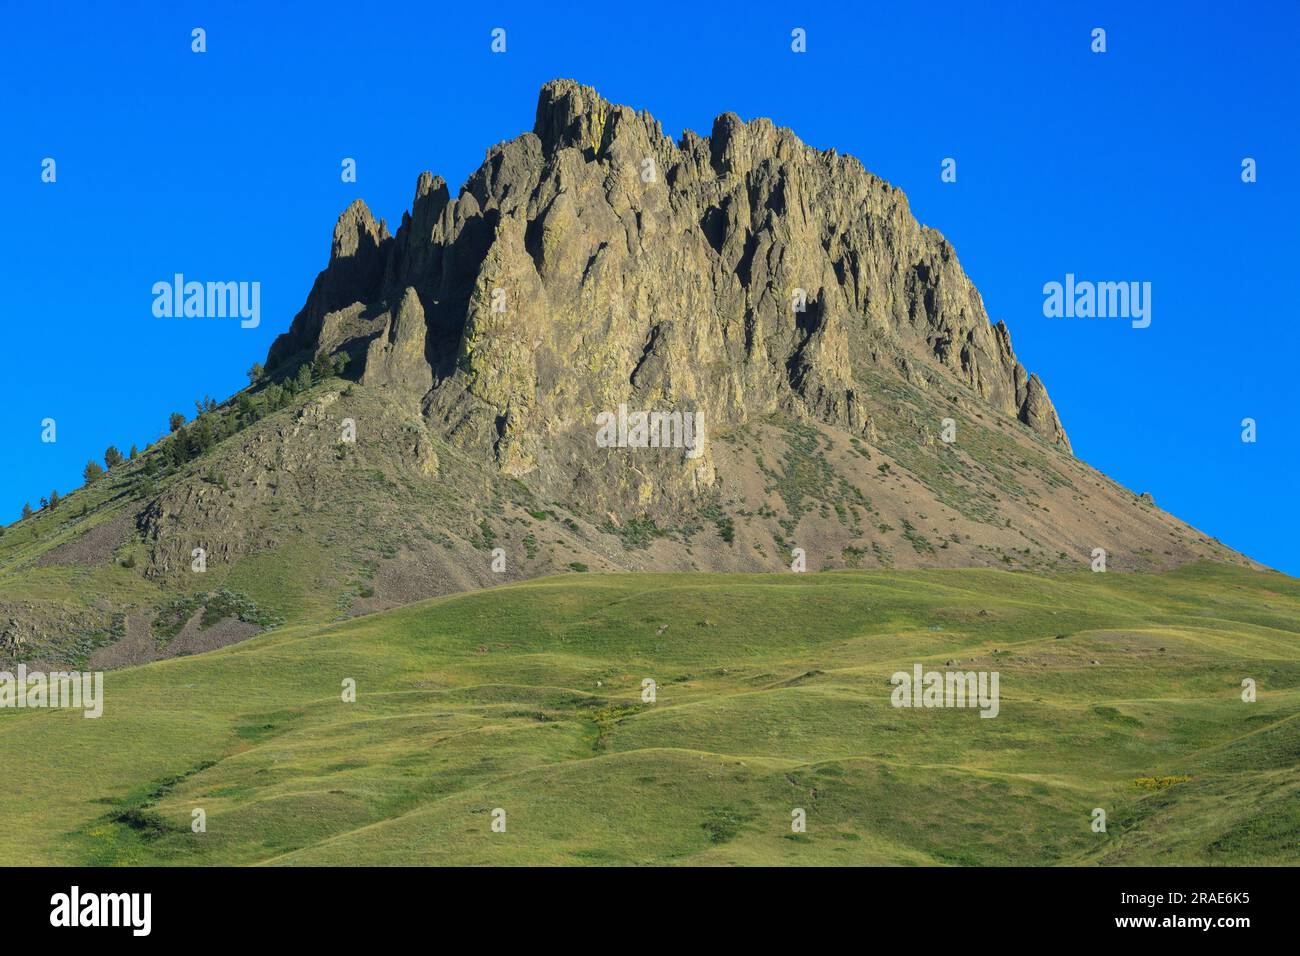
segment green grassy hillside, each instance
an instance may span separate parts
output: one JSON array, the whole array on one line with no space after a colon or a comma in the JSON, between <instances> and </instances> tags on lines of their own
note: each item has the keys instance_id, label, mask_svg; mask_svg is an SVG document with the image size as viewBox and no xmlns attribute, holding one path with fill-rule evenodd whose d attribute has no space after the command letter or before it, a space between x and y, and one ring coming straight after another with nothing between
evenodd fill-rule
<instances>
[{"instance_id":1,"label":"green grassy hillside","mask_svg":"<svg viewBox=\"0 0 1300 956\"><path fill-rule=\"evenodd\" d=\"M573 574L447 597L336 624L289 626L213 652L107 673L105 716L90 721L73 712L0 710L0 762L8 778L0 813L0 861L9 864L657 864L1287 864L1300 858L1300 583L1275 573L1202 563L1162 574L1039 575L982 570L835 572L799 575ZM1001 714L982 720L976 710L894 709L889 674L918 662L942 670L948 663L1001 673ZM1108 833L1091 832L1092 810L1108 812ZM795 807L807 812L807 833L790 832ZM190 832L193 809L206 811L207 832ZM1241 701L1241 681L1257 681L1258 701ZM655 703L640 700L646 677L658 684ZM492 832L494 809L506 811L506 833ZM356 703L341 700L344 680L356 681Z\"/></svg>"}]
</instances>

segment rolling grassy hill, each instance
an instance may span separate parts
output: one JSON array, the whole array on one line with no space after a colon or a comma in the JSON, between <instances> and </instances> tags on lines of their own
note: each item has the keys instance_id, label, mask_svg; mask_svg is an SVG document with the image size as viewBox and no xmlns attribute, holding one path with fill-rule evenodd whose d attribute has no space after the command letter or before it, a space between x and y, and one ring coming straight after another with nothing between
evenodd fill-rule
<instances>
[{"instance_id":1,"label":"rolling grassy hill","mask_svg":"<svg viewBox=\"0 0 1300 956\"><path fill-rule=\"evenodd\" d=\"M294 624L212 652L108 672L104 717L87 721L79 712L0 710L0 761L8 780L0 811L0 862L7 864L1294 864L1300 853L1300 583L1275 573L1204 562L1161 574L1037 574L983 569L755 574L570 574L446 597L334 624ZM996 670L1001 676L1000 714L983 720L975 710L893 709L888 676L918 662L935 669ZM1247 676L1258 682L1258 701L1242 702L1240 685ZM1107 810L1108 832L1091 832L1093 808ZM807 833L790 831L795 807L807 811ZM207 832L190 832L193 809L206 811ZM640 699L646 677L658 684L655 703ZM506 833L491 831L496 808L506 811ZM356 683L356 702L341 699L348 679Z\"/></svg>"}]
</instances>

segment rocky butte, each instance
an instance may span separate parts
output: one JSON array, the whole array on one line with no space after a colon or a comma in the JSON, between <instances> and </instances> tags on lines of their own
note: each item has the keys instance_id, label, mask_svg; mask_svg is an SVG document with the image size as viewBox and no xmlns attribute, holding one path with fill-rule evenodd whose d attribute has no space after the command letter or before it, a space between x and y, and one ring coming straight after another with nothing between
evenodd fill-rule
<instances>
[{"instance_id":1,"label":"rocky butte","mask_svg":"<svg viewBox=\"0 0 1300 956\"><path fill-rule=\"evenodd\" d=\"M542 88L533 131L495 147L454 199L440 177L420 175L412 208L393 237L358 199L336 225L331 257L303 308L269 352L268 368L297 364L321 350L350 352L364 384L384 385L414 403L452 442L490 454L507 475L531 475L553 486L578 472L609 471L606 481L584 481L600 498L618 498L624 461L591 454L591 419L621 404L660 409L702 409L717 431L779 413L811 418L867 437L872 427L861 371L881 368L928 389L958 390L1066 451L1070 445L1043 384L1016 359L1005 324L991 324L979 295L941 234L916 223L902 192L865 170L855 158L814 150L765 119L745 123L732 113L718 116L707 139L688 132L675 144L649 114L609 103L588 87L562 79ZM654 494L696 493L715 479L708 455L702 462L658 468ZM625 486L623 497L634 500L645 492Z\"/></svg>"},{"instance_id":2,"label":"rocky butte","mask_svg":"<svg viewBox=\"0 0 1300 956\"><path fill-rule=\"evenodd\" d=\"M271 346L264 379L113 471L94 494L37 517L0 541L0 566L21 578L50 565L131 568L132 590L62 599L0 597L0 659L67 661L108 633L118 643L90 659L109 666L238 640L273 620L365 613L441 593L567 570L789 571L797 548L809 570L923 566L1085 571L1102 548L1110 571L1168 568L1199 559L1247 561L1077 459L1044 385L1016 358L1006 324L994 323L943 235L916 222L904 194L846 155L813 149L768 120L719 115L706 139L688 130L674 143L649 114L608 102L591 88L560 79L541 88L533 129L494 147L454 197L443 180L425 171L395 235L358 199L337 220L328 262L290 326ZM285 404L263 401L306 364L327 370L347 355L346 378L326 377ZM206 555L202 585L190 573L196 547Z\"/></svg>"}]
</instances>

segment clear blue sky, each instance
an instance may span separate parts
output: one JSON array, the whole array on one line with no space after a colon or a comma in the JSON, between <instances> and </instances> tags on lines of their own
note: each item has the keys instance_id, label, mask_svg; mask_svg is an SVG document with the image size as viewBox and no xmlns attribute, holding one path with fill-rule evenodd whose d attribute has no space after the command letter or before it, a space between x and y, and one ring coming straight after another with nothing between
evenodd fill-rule
<instances>
[{"instance_id":1,"label":"clear blue sky","mask_svg":"<svg viewBox=\"0 0 1300 956\"><path fill-rule=\"evenodd\" d=\"M395 228L424 168L442 175L455 190L492 144L531 128L539 85L560 75L593 85L612 100L652 111L674 138L686 127L707 135L716 113L772 117L818 148L835 147L906 191L917 218L947 234L995 320L1006 319L1019 357L1046 382L1079 456L1226 544L1299 575L1297 484L1297 280L1300 257L1300 135L1297 3L973 3L765 4L658 4L210 3L123 3L0 3L0 187L9 224L0 235L6 356L0 387L0 518L12 520L24 502L77 486L86 459L156 439L172 409L191 414L195 397L227 397L300 306L327 256L335 217L357 195ZM262 282L262 326L153 318L151 285L174 274ZM1119 321L1044 318L1042 285L1070 271L1082 278L1152 282L1153 324L1140 332ZM340 182L341 158L357 159L359 182ZM958 160L958 183L940 183L942 158ZM40 443L42 418L58 420L58 443ZM808 53L790 52L791 28L807 29ZM1258 420L1258 443L1240 442L1242 418ZM190 30L206 28L208 52L191 54ZM1107 29L1107 53L1089 52L1092 28ZM507 53L490 53L490 31L507 29ZM1258 183L1240 182L1245 156L1258 160ZM42 158L57 160L57 183L40 182Z\"/></svg>"}]
</instances>

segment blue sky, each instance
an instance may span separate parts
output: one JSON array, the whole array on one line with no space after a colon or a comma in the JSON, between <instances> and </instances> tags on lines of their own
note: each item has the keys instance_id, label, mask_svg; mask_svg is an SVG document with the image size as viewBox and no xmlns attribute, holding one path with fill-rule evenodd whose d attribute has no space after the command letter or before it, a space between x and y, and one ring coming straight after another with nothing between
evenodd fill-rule
<instances>
[{"instance_id":1,"label":"blue sky","mask_svg":"<svg viewBox=\"0 0 1300 956\"><path fill-rule=\"evenodd\" d=\"M1007 321L1020 359L1044 380L1080 457L1231 547L1300 575L1300 512L1295 503L1300 222L1298 4L966 3L744 4L727 13L710 4L482 4L450 11L435 4L123 3L109 5L0 2L0 182L9 225L0 235L7 361L0 385L0 520L13 520L24 502L77 486L86 459L156 439L173 409L191 414L196 397L230 395L297 310L327 257L333 222L358 195L395 228L424 168L443 176L455 190L493 144L531 128L539 85L561 75L595 86L611 100L650 110L674 138L686 127L706 135L718 112L770 117L814 146L847 152L907 193L916 217L949 237L993 318ZM150 287L180 271L194 278L260 281L262 326L154 318ZM1045 319L1042 286L1070 272L1082 279L1152 282L1152 326L1137 331L1121 320ZM358 183L340 182L341 158L357 159ZM490 53L492 28L507 29L507 53ZM807 30L808 53L791 53L790 30ZM207 53L190 52L192 27L207 30ZM40 421L57 419L58 442L40 442ZM1258 161L1258 183L1241 182L1242 158ZM1107 53L1090 52L1092 28L1107 30ZM957 159L957 183L939 181L944 157ZM1258 442L1240 441L1242 418L1258 421ZM43 158L57 160L57 182L41 183Z\"/></svg>"}]
</instances>

